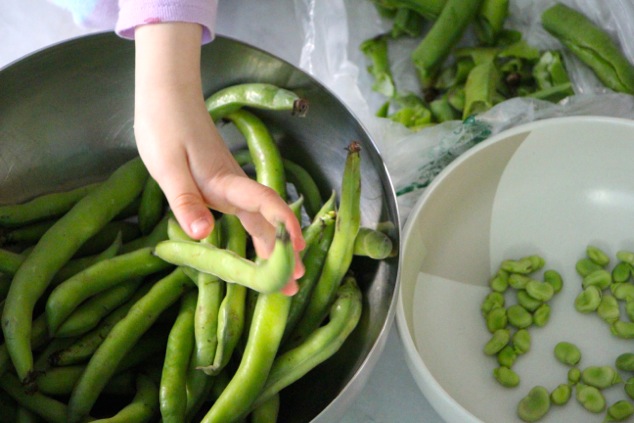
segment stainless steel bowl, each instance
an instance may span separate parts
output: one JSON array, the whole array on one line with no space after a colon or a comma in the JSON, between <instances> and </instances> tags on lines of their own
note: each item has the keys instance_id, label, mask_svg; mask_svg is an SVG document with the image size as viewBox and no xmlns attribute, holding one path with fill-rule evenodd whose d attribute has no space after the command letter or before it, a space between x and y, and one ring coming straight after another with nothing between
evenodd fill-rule
<instances>
[{"instance_id":1,"label":"stainless steel bowl","mask_svg":"<svg viewBox=\"0 0 634 423\"><path fill-rule=\"evenodd\" d=\"M0 203L23 201L37 194L71 187L102 178L126 160L137 154L133 134L134 44L109 33L86 36L65 42L35 53L0 70ZM232 39L217 35L216 40L202 48L202 70L204 91L208 95L218 89L236 83L257 81L273 83L296 91L310 102L310 110L306 118L290 118L287 114L257 112L265 119L285 155L306 167L315 177L324 195L339 189L345 158L345 148L352 139L362 144L362 225L373 226L388 219L396 225L395 238L399 241L399 222L395 194L385 167L376 147L356 118L330 91L310 76L288 63L263 51ZM362 388L382 351L393 320L399 269L396 258L378 262L356 258L353 264L364 293L364 310L360 324L339 352L304 378L282 392L281 422L337 421ZM236 148L243 145L243 140L222 128L228 144Z\"/></svg>"}]
</instances>

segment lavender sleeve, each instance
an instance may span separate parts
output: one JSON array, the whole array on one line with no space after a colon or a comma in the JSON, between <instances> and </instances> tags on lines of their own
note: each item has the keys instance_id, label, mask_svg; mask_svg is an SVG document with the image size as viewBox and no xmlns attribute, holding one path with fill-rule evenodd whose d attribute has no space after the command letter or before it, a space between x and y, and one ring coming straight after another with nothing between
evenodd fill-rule
<instances>
[{"instance_id":1,"label":"lavender sleeve","mask_svg":"<svg viewBox=\"0 0 634 423\"><path fill-rule=\"evenodd\" d=\"M115 28L115 32L122 37L130 39L134 38L134 28L139 25L163 22L187 22L200 24L203 28L203 35L202 42L207 43L213 39L217 7L217 0L119 0L119 13Z\"/></svg>"},{"instance_id":2,"label":"lavender sleeve","mask_svg":"<svg viewBox=\"0 0 634 423\"><path fill-rule=\"evenodd\" d=\"M213 39L217 7L217 0L49 0L53 3L69 11L72 15L75 22L82 27L103 30L114 30L119 36L133 40L135 27L140 25L163 22L187 22L200 24L203 28L202 42L207 43Z\"/></svg>"}]
</instances>

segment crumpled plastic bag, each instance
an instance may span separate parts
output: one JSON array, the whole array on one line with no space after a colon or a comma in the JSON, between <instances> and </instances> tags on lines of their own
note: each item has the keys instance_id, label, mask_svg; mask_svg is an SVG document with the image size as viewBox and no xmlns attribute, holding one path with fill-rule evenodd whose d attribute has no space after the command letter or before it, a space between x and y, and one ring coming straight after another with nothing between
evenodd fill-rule
<instances>
[{"instance_id":1,"label":"crumpled plastic bag","mask_svg":"<svg viewBox=\"0 0 634 423\"><path fill-rule=\"evenodd\" d=\"M564 116L589 115L634 118L634 96L614 93L604 87L590 70L569 53L564 52L564 59L576 94L557 104L533 99L515 98L501 103L484 113L464 121L451 121L413 132L387 119L375 117L374 113L385 100L371 89L372 80L366 69L368 64L359 49L360 42L390 29L390 23L379 16L370 0L294 0L296 15L305 35L298 65L323 83L348 105L367 129L382 155L396 191L400 215L404 223L411 209L424 190L438 173L452 161L471 147L493 135L510 127L541 119ZM634 40L627 35L634 33L634 3L629 0L561 0L566 4L582 12L606 31L618 42L627 58L634 63ZM540 16L544 10L554 4L556 0L511 0L507 27L519 30L528 43L541 49L561 48L561 44L541 27ZM418 42L414 39L406 39L390 51L393 75L400 90L416 90L417 84L409 58L410 51Z\"/></svg>"}]
</instances>

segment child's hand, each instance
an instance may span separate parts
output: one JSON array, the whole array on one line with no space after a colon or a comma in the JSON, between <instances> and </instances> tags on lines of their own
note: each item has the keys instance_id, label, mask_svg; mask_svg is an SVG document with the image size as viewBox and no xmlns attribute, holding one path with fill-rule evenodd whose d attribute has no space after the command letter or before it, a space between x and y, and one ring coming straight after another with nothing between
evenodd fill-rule
<instances>
[{"instance_id":1,"label":"child's hand","mask_svg":"<svg viewBox=\"0 0 634 423\"><path fill-rule=\"evenodd\" d=\"M137 27L135 34L136 50L135 135L139 153L150 173L161 187L177 220L190 237L200 240L209 234L215 224L209 208L225 213L235 214L252 237L258 256L267 258L273 248L277 223L283 222L289 232L296 254L295 280L305 272L298 253L305 247L299 222L286 202L271 189L249 178L235 161L207 112L203 98L200 73L200 56L201 28L198 24L178 23L162 23ZM294 280L282 291L288 294L296 293L297 285Z\"/></svg>"}]
</instances>

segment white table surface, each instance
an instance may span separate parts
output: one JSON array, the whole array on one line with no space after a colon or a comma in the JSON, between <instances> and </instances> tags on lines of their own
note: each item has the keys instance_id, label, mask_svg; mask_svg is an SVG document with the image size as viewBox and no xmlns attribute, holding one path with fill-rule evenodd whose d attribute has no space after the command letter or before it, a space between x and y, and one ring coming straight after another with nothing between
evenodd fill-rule
<instances>
[{"instance_id":1,"label":"white table surface","mask_svg":"<svg viewBox=\"0 0 634 423\"><path fill-rule=\"evenodd\" d=\"M345 423L370 422L393 423L443 422L422 394L415 383L405 362L404 354L395 323L390 331L385 348L366 384L341 421ZM0 68L32 52L58 42L87 33L88 31L78 28L67 13L43 0L2 0L0 6ZM226 1L220 6L218 22L218 33L232 37L242 23L239 8ZM292 59L300 46L286 44L287 48L282 53ZM266 32L265 36L276 37L275 33ZM258 7L256 2L252 0L249 6Z\"/></svg>"}]
</instances>

